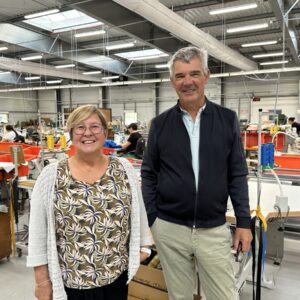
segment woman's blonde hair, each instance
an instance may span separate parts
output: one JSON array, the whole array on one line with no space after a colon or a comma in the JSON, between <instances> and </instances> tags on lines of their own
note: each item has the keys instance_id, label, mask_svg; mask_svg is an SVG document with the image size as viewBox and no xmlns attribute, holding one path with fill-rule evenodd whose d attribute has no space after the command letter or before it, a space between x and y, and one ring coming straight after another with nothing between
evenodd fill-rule
<instances>
[{"instance_id":1,"label":"woman's blonde hair","mask_svg":"<svg viewBox=\"0 0 300 300\"><path fill-rule=\"evenodd\" d=\"M107 122L105 118L101 112L98 108L92 105L85 105L77 108L69 115L66 125L71 138L72 139L73 128L81 123L92 115L95 114L99 117L101 123L105 130L105 136L107 136Z\"/></svg>"}]
</instances>

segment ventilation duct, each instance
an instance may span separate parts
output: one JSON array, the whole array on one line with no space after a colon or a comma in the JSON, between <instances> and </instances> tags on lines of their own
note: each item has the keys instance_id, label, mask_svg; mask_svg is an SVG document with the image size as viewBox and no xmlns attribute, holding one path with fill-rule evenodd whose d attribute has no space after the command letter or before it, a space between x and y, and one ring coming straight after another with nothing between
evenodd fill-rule
<instances>
[{"instance_id":1,"label":"ventilation duct","mask_svg":"<svg viewBox=\"0 0 300 300\"><path fill-rule=\"evenodd\" d=\"M249 71L257 69L257 64L220 42L215 38L196 27L156 0L113 0L118 4L140 15L151 22L169 32L175 36L184 40L185 40L198 47L205 48L208 52L208 54L224 62L241 70Z\"/></svg>"}]
</instances>

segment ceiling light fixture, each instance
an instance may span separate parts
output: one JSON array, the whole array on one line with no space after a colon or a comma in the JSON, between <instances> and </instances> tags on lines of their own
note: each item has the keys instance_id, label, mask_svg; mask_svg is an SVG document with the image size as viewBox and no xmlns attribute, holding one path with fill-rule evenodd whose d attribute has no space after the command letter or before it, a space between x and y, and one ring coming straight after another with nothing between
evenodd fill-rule
<instances>
[{"instance_id":1,"label":"ceiling light fixture","mask_svg":"<svg viewBox=\"0 0 300 300\"><path fill-rule=\"evenodd\" d=\"M23 57L20 59L24 61L33 60L41 59L44 57L41 55L35 55L31 56Z\"/></svg>"},{"instance_id":2,"label":"ceiling light fixture","mask_svg":"<svg viewBox=\"0 0 300 300\"><path fill-rule=\"evenodd\" d=\"M30 77L24 77L25 80L38 80L42 77L38 76L34 76Z\"/></svg>"},{"instance_id":3,"label":"ceiling light fixture","mask_svg":"<svg viewBox=\"0 0 300 300\"><path fill-rule=\"evenodd\" d=\"M224 14L239 11L251 9L257 8L255 7L259 6L255 3L251 3L243 5L242 5L230 7L226 7L218 9L216 9L209 11L210 16L211 15Z\"/></svg>"},{"instance_id":4,"label":"ceiling light fixture","mask_svg":"<svg viewBox=\"0 0 300 300\"><path fill-rule=\"evenodd\" d=\"M122 49L126 48L130 48L135 46L136 42L128 42L130 43L117 44L113 45L109 45L104 48L109 51L112 50Z\"/></svg>"},{"instance_id":5,"label":"ceiling light fixture","mask_svg":"<svg viewBox=\"0 0 300 300\"><path fill-rule=\"evenodd\" d=\"M84 72L81 74L86 75L100 74L103 72L99 71L86 71L88 72Z\"/></svg>"},{"instance_id":6,"label":"ceiling light fixture","mask_svg":"<svg viewBox=\"0 0 300 300\"><path fill-rule=\"evenodd\" d=\"M2 46L4 47L0 47L0 51L3 51L8 50L8 47Z\"/></svg>"},{"instance_id":7,"label":"ceiling light fixture","mask_svg":"<svg viewBox=\"0 0 300 300\"><path fill-rule=\"evenodd\" d=\"M283 52L273 52L275 53L270 53L258 54L251 56L254 58L258 58L271 57L282 56L283 54Z\"/></svg>"},{"instance_id":8,"label":"ceiling light fixture","mask_svg":"<svg viewBox=\"0 0 300 300\"><path fill-rule=\"evenodd\" d=\"M104 24L101 22L93 22L86 24L76 25L68 27L58 28L53 30L53 33L59 33L66 32L74 30L86 28L90 28L102 25Z\"/></svg>"},{"instance_id":9,"label":"ceiling light fixture","mask_svg":"<svg viewBox=\"0 0 300 300\"><path fill-rule=\"evenodd\" d=\"M75 64L67 64L65 65L58 65L54 67L58 69L66 68L70 68L75 67Z\"/></svg>"},{"instance_id":10,"label":"ceiling light fixture","mask_svg":"<svg viewBox=\"0 0 300 300\"><path fill-rule=\"evenodd\" d=\"M268 65L279 64L283 64L288 63L288 60L284 60L280 61L275 61L263 62L259 64L261 65Z\"/></svg>"},{"instance_id":11,"label":"ceiling light fixture","mask_svg":"<svg viewBox=\"0 0 300 300\"><path fill-rule=\"evenodd\" d=\"M162 53L160 54L154 55L142 56L129 58L129 60L136 61L144 60L148 60L158 58L169 56L168 54Z\"/></svg>"},{"instance_id":12,"label":"ceiling light fixture","mask_svg":"<svg viewBox=\"0 0 300 300\"><path fill-rule=\"evenodd\" d=\"M243 44L240 46L245 47L252 47L259 46L270 45L277 44L278 41L276 40L272 40L270 41L266 41L258 42Z\"/></svg>"},{"instance_id":13,"label":"ceiling light fixture","mask_svg":"<svg viewBox=\"0 0 300 300\"><path fill-rule=\"evenodd\" d=\"M261 24L256 24L244 26L236 27L227 29L227 33L234 33L238 32L249 31L259 29L267 28L270 25L267 23L259 23Z\"/></svg>"},{"instance_id":14,"label":"ceiling light fixture","mask_svg":"<svg viewBox=\"0 0 300 300\"><path fill-rule=\"evenodd\" d=\"M59 11L59 9L53 9L51 10L45 11L37 13L26 15L23 17L26 19L30 19L39 17L44 16L51 14L58 13Z\"/></svg>"},{"instance_id":15,"label":"ceiling light fixture","mask_svg":"<svg viewBox=\"0 0 300 300\"><path fill-rule=\"evenodd\" d=\"M104 30L94 30L96 31L92 31L79 33L74 34L74 37L78 38L81 37L85 37L98 35L102 35L106 33L106 31Z\"/></svg>"},{"instance_id":16,"label":"ceiling light fixture","mask_svg":"<svg viewBox=\"0 0 300 300\"><path fill-rule=\"evenodd\" d=\"M46 84L58 84L62 82L62 79L58 80L50 80L46 81Z\"/></svg>"},{"instance_id":17,"label":"ceiling light fixture","mask_svg":"<svg viewBox=\"0 0 300 300\"><path fill-rule=\"evenodd\" d=\"M155 68L167 68L170 66L167 64L159 64L155 65Z\"/></svg>"},{"instance_id":18,"label":"ceiling light fixture","mask_svg":"<svg viewBox=\"0 0 300 300\"><path fill-rule=\"evenodd\" d=\"M10 71L0 71L0 75L8 74L12 74L11 73Z\"/></svg>"},{"instance_id":19,"label":"ceiling light fixture","mask_svg":"<svg viewBox=\"0 0 300 300\"><path fill-rule=\"evenodd\" d=\"M103 77L101 79L105 80L116 79L117 79L121 76L116 75L115 76L111 76Z\"/></svg>"}]
</instances>

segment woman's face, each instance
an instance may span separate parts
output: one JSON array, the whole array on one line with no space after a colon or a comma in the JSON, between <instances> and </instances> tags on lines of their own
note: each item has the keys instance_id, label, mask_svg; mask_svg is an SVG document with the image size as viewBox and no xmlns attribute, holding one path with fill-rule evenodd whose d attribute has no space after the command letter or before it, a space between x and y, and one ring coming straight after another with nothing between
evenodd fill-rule
<instances>
[{"instance_id":1,"label":"woman's face","mask_svg":"<svg viewBox=\"0 0 300 300\"><path fill-rule=\"evenodd\" d=\"M106 131L101 122L97 114L93 114L82 122L74 127L72 133L72 142L77 151L87 154L91 154L95 152L99 152L106 138Z\"/></svg>"}]
</instances>

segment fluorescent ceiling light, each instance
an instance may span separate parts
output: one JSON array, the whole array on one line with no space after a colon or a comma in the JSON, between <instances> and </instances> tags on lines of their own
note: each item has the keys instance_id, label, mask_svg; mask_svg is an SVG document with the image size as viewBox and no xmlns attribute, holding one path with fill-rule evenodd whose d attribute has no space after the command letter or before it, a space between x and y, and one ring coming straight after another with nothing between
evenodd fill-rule
<instances>
[{"instance_id":1,"label":"fluorescent ceiling light","mask_svg":"<svg viewBox=\"0 0 300 300\"><path fill-rule=\"evenodd\" d=\"M103 72L99 71L86 71L88 72L84 72L81 74L86 75L100 74Z\"/></svg>"},{"instance_id":2,"label":"fluorescent ceiling light","mask_svg":"<svg viewBox=\"0 0 300 300\"><path fill-rule=\"evenodd\" d=\"M253 9L257 7L258 5L255 3L250 3L248 4L242 5L230 7L226 7L218 9L216 9L209 11L210 16L211 15L224 14L232 12L240 11L244 10Z\"/></svg>"},{"instance_id":3,"label":"fluorescent ceiling light","mask_svg":"<svg viewBox=\"0 0 300 300\"><path fill-rule=\"evenodd\" d=\"M26 77L23 79L28 80L37 80L41 78L40 76L33 76L31 77Z\"/></svg>"},{"instance_id":4,"label":"fluorescent ceiling light","mask_svg":"<svg viewBox=\"0 0 300 300\"><path fill-rule=\"evenodd\" d=\"M259 29L267 28L270 25L267 23L262 23L260 24L256 24L244 26L236 27L227 29L227 33L234 33L238 32L249 31Z\"/></svg>"},{"instance_id":5,"label":"fluorescent ceiling light","mask_svg":"<svg viewBox=\"0 0 300 300\"><path fill-rule=\"evenodd\" d=\"M58 33L70 31L75 30L86 28L89 28L99 26L104 24L101 22L91 22L93 23L79 25L75 25L70 27L65 27L57 29L54 30L53 33Z\"/></svg>"},{"instance_id":6,"label":"fluorescent ceiling light","mask_svg":"<svg viewBox=\"0 0 300 300\"><path fill-rule=\"evenodd\" d=\"M167 68L170 66L167 64L159 64L155 65L155 68Z\"/></svg>"},{"instance_id":7,"label":"fluorescent ceiling light","mask_svg":"<svg viewBox=\"0 0 300 300\"><path fill-rule=\"evenodd\" d=\"M106 31L104 30L94 30L96 31L92 31L79 33L74 34L74 37L78 38L80 37L84 37L97 35L101 35L106 33Z\"/></svg>"},{"instance_id":8,"label":"fluorescent ceiling light","mask_svg":"<svg viewBox=\"0 0 300 300\"><path fill-rule=\"evenodd\" d=\"M128 52L116 53L115 55L128 60L136 60L153 59L155 58L168 56L169 55L157 49L147 49L145 50L134 51Z\"/></svg>"},{"instance_id":9,"label":"fluorescent ceiling light","mask_svg":"<svg viewBox=\"0 0 300 300\"><path fill-rule=\"evenodd\" d=\"M26 19L30 19L39 17L48 15L56 13L60 12L59 11L59 9L53 9L51 10L45 11L37 13L26 15L23 17Z\"/></svg>"},{"instance_id":10,"label":"fluorescent ceiling light","mask_svg":"<svg viewBox=\"0 0 300 300\"><path fill-rule=\"evenodd\" d=\"M22 57L21 60L25 61L30 60L34 60L41 59L44 57L41 55L34 55L32 56Z\"/></svg>"},{"instance_id":11,"label":"fluorescent ceiling light","mask_svg":"<svg viewBox=\"0 0 300 300\"><path fill-rule=\"evenodd\" d=\"M258 54L251 56L254 58L258 58L271 57L282 56L283 54L283 52L275 52L277 53L273 52L275 53L270 53Z\"/></svg>"},{"instance_id":12,"label":"fluorescent ceiling light","mask_svg":"<svg viewBox=\"0 0 300 300\"><path fill-rule=\"evenodd\" d=\"M288 60L285 60L281 61L275 61L263 62L259 64L261 65L268 65L279 64L283 64L288 63Z\"/></svg>"},{"instance_id":13,"label":"fluorescent ceiling light","mask_svg":"<svg viewBox=\"0 0 300 300\"><path fill-rule=\"evenodd\" d=\"M60 80L49 80L45 82L48 84L57 84L62 82L62 79L58 79Z\"/></svg>"},{"instance_id":14,"label":"fluorescent ceiling light","mask_svg":"<svg viewBox=\"0 0 300 300\"><path fill-rule=\"evenodd\" d=\"M103 77L100 79L107 80L113 79L117 79L120 77L117 75L115 76L111 76Z\"/></svg>"},{"instance_id":15,"label":"fluorescent ceiling light","mask_svg":"<svg viewBox=\"0 0 300 300\"><path fill-rule=\"evenodd\" d=\"M0 71L0 75L8 74L12 74L11 73L10 71Z\"/></svg>"},{"instance_id":16,"label":"fluorescent ceiling light","mask_svg":"<svg viewBox=\"0 0 300 300\"><path fill-rule=\"evenodd\" d=\"M3 46L5 47L0 47L0 51L3 51L8 50L8 47Z\"/></svg>"},{"instance_id":17,"label":"fluorescent ceiling light","mask_svg":"<svg viewBox=\"0 0 300 300\"><path fill-rule=\"evenodd\" d=\"M258 42L243 44L240 46L245 47L253 47L257 46L270 45L277 44L277 40L272 40L270 41L266 41Z\"/></svg>"},{"instance_id":18,"label":"fluorescent ceiling light","mask_svg":"<svg viewBox=\"0 0 300 300\"><path fill-rule=\"evenodd\" d=\"M64 68L68 68L75 67L75 64L67 64L65 65L59 65L55 66L55 68L60 69Z\"/></svg>"},{"instance_id":19,"label":"fluorescent ceiling light","mask_svg":"<svg viewBox=\"0 0 300 300\"><path fill-rule=\"evenodd\" d=\"M127 48L134 47L134 45L137 43L133 42L128 42L130 43L126 43L111 45L109 45L105 47L107 51L108 50L114 50Z\"/></svg>"},{"instance_id":20,"label":"fluorescent ceiling light","mask_svg":"<svg viewBox=\"0 0 300 300\"><path fill-rule=\"evenodd\" d=\"M155 55L145 56L135 57L131 58L132 61L147 60L149 60L157 58L164 57L168 56L168 54L163 53L161 54Z\"/></svg>"}]
</instances>

